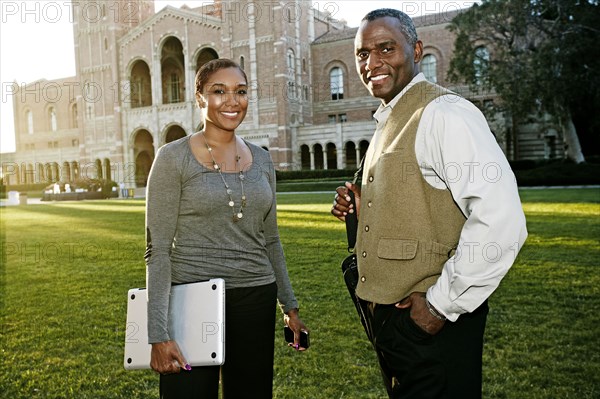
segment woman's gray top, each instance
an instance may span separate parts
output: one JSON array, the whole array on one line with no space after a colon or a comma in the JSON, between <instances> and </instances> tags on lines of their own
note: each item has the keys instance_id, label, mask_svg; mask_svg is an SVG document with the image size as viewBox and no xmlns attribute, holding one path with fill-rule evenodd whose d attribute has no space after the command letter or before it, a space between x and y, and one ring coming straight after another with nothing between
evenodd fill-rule
<instances>
[{"instance_id":1,"label":"woman's gray top","mask_svg":"<svg viewBox=\"0 0 600 399\"><path fill-rule=\"evenodd\" d=\"M257 146L246 142L251 151L253 159L251 167L245 172L244 189L247 200L243 212L243 218L234 223L227 193L218 171L205 167L194 156L190 147L190 135L163 146L158 150L148 180L146 204L146 253L148 301L148 325L149 343L161 342L170 340L168 329L168 301L172 284L202 281L212 278L223 278L227 288L249 287L277 283L279 303L285 312L298 307L289 279L277 225L274 165L268 152ZM236 210L240 208L241 190L239 174L222 172L231 190Z\"/></svg>"}]
</instances>

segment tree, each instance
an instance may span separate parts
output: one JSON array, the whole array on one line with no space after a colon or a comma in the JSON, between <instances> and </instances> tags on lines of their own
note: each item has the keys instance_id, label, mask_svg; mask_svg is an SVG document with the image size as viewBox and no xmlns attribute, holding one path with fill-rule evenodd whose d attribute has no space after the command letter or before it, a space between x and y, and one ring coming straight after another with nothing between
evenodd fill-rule
<instances>
[{"instance_id":1,"label":"tree","mask_svg":"<svg viewBox=\"0 0 600 399\"><path fill-rule=\"evenodd\" d=\"M468 82L472 91L495 89L515 121L522 121L530 115L548 113L555 116L564 131L568 157L578 163L585 161L578 136L585 135L586 142L594 143L598 141L600 98L599 90L600 84L600 9L599 0L483 0L480 5L476 5L454 18L448 29L456 34L455 51L450 65L449 80L456 82ZM573 114L578 114L577 124L580 128L576 129ZM591 111L582 113L582 108ZM481 48L488 49L487 55Z\"/></svg>"}]
</instances>

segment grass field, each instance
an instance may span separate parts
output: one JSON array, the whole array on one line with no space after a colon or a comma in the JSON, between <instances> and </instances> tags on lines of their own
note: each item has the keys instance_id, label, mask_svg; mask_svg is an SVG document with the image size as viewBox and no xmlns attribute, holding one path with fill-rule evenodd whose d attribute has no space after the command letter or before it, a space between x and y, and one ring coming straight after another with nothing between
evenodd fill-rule
<instances>
[{"instance_id":1,"label":"grass field","mask_svg":"<svg viewBox=\"0 0 600 399\"><path fill-rule=\"evenodd\" d=\"M122 366L127 289L145 284L144 247L144 202L108 200L0 208L2 251L0 277L1 324L0 341L0 398L41 398L108 399L157 397L157 377L150 371L125 371ZM521 192L530 236L516 263L490 301L484 359L484 398L600 398L600 191L596 189L528 190ZM332 195L316 194L280 194L279 199L280 232L287 257L290 276L301 305L301 315L311 330L312 349L302 354L294 352L284 345L281 331L277 332L274 395L278 399L385 398L374 356L364 336L340 276L339 263L346 254L344 226L328 215Z\"/></svg>"}]
</instances>

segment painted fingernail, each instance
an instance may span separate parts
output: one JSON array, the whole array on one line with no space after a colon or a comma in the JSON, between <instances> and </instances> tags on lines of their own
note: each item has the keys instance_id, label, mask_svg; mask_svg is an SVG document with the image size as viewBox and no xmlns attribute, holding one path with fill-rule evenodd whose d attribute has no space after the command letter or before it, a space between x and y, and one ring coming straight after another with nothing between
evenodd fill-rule
<instances>
[{"instance_id":1,"label":"painted fingernail","mask_svg":"<svg viewBox=\"0 0 600 399\"><path fill-rule=\"evenodd\" d=\"M299 348L299 344L294 344L294 347L297 351Z\"/></svg>"},{"instance_id":2,"label":"painted fingernail","mask_svg":"<svg viewBox=\"0 0 600 399\"><path fill-rule=\"evenodd\" d=\"M188 364L186 364L184 368L186 369L184 370L191 371L192 367Z\"/></svg>"}]
</instances>

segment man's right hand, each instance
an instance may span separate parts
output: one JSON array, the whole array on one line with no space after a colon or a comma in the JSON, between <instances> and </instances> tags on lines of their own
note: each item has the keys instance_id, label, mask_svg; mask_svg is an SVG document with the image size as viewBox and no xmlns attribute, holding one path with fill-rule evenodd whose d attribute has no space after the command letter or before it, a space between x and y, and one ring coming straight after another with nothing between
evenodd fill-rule
<instances>
[{"instance_id":1,"label":"man's right hand","mask_svg":"<svg viewBox=\"0 0 600 399\"><path fill-rule=\"evenodd\" d=\"M359 186L346 181L345 186L341 186L336 189L336 193L331 211L331 213L341 221L345 221L345 217L348 213L352 213L356 212L357 217L359 216L360 208L360 201L361 191ZM349 191L354 192L355 204L351 204L350 201Z\"/></svg>"},{"instance_id":2,"label":"man's right hand","mask_svg":"<svg viewBox=\"0 0 600 399\"><path fill-rule=\"evenodd\" d=\"M152 369L161 374L168 374L179 373L182 368L188 371L192 369L191 368L183 356L176 342L172 340L152 344L151 357L151 362L150 364Z\"/></svg>"}]
</instances>

